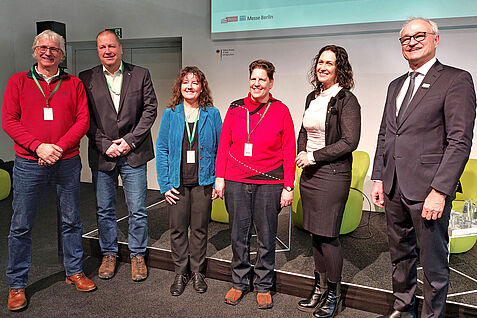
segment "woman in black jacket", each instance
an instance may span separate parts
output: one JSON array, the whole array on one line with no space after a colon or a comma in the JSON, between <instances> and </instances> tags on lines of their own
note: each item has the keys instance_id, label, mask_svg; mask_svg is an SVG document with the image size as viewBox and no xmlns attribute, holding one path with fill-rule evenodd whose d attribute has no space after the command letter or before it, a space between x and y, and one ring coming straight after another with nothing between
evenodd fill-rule
<instances>
[{"instance_id":1,"label":"woman in black jacket","mask_svg":"<svg viewBox=\"0 0 477 318\"><path fill-rule=\"evenodd\" d=\"M309 74L314 90L307 96L302 126L298 138L298 154L296 160L297 167L303 168L300 181L300 190L303 206L304 228L312 234L313 252L315 267L315 284L310 298L298 302L298 309L305 311L313 311L314 317L334 317L341 309L340 285L343 260L339 237L341 223L351 183L352 151L356 149L360 139L360 106L356 97L349 90L354 86L352 69L345 48L333 45L329 45L322 48L313 60L312 67Z\"/></svg>"}]
</instances>

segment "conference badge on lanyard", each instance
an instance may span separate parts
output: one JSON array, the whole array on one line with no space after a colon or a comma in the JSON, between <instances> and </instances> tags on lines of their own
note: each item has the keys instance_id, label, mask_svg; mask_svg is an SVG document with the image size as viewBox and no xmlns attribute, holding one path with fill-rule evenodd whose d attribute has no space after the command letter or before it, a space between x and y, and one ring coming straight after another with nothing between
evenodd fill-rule
<instances>
[{"instance_id":1,"label":"conference badge on lanyard","mask_svg":"<svg viewBox=\"0 0 477 318\"><path fill-rule=\"evenodd\" d=\"M191 134L188 122L185 113L185 109L184 112L186 129L187 129L189 143L190 149L192 146L193 140L194 140L197 123L199 116L200 110L199 108L194 124L192 134ZM186 163L190 164L194 164L196 156L195 155L195 150L187 150L186 155Z\"/></svg>"},{"instance_id":2,"label":"conference badge on lanyard","mask_svg":"<svg viewBox=\"0 0 477 318\"><path fill-rule=\"evenodd\" d=\"M250 118L249 120L250 114L248 108L247 111L247 126L248 142L244 143L244 157L252 157L253 151L253 145L250 141L250 137L252 133L253 133L260 123L264 117L268 110L271 103L271 101L270 100L263 114L260 119L252 130L251 132L250 129L250 122L249 124Z\"/></svg>"},{"instance_id":3,"label":"conference badge on lanyard","mask_svg":"<svg viewBox=\"0 0 477 318\"><path fill-rule=\"evenodd\" d=\"M253 144L249 143L245 143L244 146L244 156L249 157L253 156L252 155L253 149Z\"/></svg>"},{"instance_id":4,"label":"conference badge on lanyard","mask_svg":"<svg viewBox=\"0 0 477 318\"><path fill-rule=\"evenodd\" d=\"M44 110L44 120L47 121L52 121L53 119L53 109L50 107L46 107L42 109Z\"/></svg>"},{"instance_id":5,"label":"conference badge on lanyard","mask_svg":"<svg viewBox=\"0 0 477 318\"><path fill-rule=\"evenodd\" d=\"M53 119L53 110L49 105L49 101L54 94L58 89L61 84L62 80L61 78L60 80L53 91L48 98L47 98L36 77L33 70L33 67L31 67L31 73L34 80L40 91L45 98L46 100L46 107L43 108L44 112L44 120L47 121L52 121Z\"/></svg>"}]
</instances>

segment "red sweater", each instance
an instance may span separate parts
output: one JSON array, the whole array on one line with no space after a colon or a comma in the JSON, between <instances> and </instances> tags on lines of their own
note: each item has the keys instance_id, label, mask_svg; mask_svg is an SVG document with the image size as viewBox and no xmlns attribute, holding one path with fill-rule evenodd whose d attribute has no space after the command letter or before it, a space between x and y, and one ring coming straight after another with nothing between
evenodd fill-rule
<instances>
[{"instance_id":1,"label":"red sweater","mask_svg":"<svg viewBox=\"0 0 477 318\"><path fill-rule=\"evenodd\" d=\"M268 103L264 104L258 111L254 112L260 104L251 100L250 95L246 98L235 101L230 106L225 117L220 138L216 166L216 177L221 177L233 181L258 184L277 184L284 183L284 186L294 187L296 145L293 121L287 106L270 96L271 105L260 123L250 136L250 142L253 146L252 156L244 156L244 144L248 141L247 128L247 108L250 113L250 132L255 127L265 111Z\"/></svg>"},{"instance_id":2,"label":"red sweater","mask_svg":"<svg viewBox=\"0 0 477 318\"><path fill-rule=\"evenodd\" d=\"M21 72L13 75L9 80L3 97L2 120L3 129L15 142L14 148L16 155L27 159L38 160L35 149L42 143L56 144L63 149L62 159L67 159L79 154L79 141L86 133L89 128L89 112L84 88L82 83L77 77L67 74L61 70L59 76L48 85L41 76L35 73L36 77L46 96L50 96L58 83L59 79L63 79L61 85L49 101L49 105L53 110L53 120L44 120L44 109L46 105L46 101L32 77L30 71Z\"/></svg>"}]
</instances>

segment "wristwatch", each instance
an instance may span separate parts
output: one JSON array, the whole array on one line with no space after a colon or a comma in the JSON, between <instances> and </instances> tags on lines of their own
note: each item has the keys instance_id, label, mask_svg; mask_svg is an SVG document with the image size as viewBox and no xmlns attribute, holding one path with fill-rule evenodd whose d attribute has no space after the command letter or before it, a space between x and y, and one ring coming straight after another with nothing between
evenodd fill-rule
<instances>
[{"instance_id":1,"label":"wristwatch","mask_svg":"<svg viewBox=\"0 0 477 318\"><path fill-rule=\"evenodd\" d=\"M285 190L289 192L293 191L294 188L287 186L289 187L284 187Z\"/></svg>"}]
</instances>

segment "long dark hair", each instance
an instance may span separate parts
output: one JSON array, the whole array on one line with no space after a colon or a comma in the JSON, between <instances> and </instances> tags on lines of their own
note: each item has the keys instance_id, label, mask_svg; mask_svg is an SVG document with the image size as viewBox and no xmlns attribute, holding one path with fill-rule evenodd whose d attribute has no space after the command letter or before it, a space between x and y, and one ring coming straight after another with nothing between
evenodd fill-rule
<instances>
[{"instance_id":1,"label":"long dark hair","mask_svg":"<svg viewBox=\"0 0 477 318\"><path fill-rule=\"evenodd\" d=\"M214 106L207 80L204 74L198 67L194 66L187 66L180 70L177 76L172 88L172 96L171 101L168 106L174 110L177 105L183 102L183 97L181 93L181 85L184 77L189 73L191 73L195 75L201 84L202 90L199 96L198 103L204 110L206 106Z\"/></svg>"},{"instance_id":2,"label":"long dark hair","mask_svg":"<svg viewBox=\"0 0 477 318\"><path fill-rule=\"evenodd\" d=\"M322 48L321 48L317 55L313 58L311 67L308 74L309 80L315 91L320 92L322 88L322 84L323 83L319 82L316 70L319 59L321 55L324 51L330 51L335 53L336 59L336 69L337 81L342 88L350 89L354 86L353 73L352 68L350 64L348 59L348 55L345 49L339 46L333 45L328 45Z\"/></svg>"}]
</instances>

